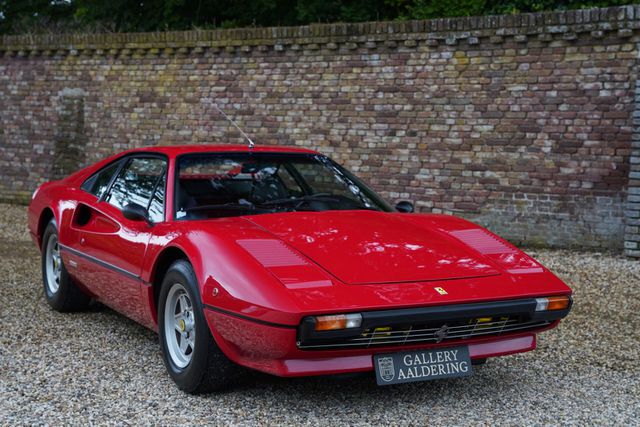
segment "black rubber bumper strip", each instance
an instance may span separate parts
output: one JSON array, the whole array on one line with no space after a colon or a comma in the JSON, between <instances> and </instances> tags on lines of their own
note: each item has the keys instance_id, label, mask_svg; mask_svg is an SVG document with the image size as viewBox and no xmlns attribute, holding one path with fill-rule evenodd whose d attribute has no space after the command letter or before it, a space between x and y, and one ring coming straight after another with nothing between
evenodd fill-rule
<instances>
[{"instance_id":1,"label":"black rubber bumper strip","mask_svg":"<svg viewBox=\"0 0 640 427\"><path fill-rule=\"evenodd\" d=\"M146 285L150 285L150 283L146 282L139 276L126 270L114 265L82 252L59 243L59 247L64 251L68 252L72 254L85 259L112 271L116 272L131 279L136 280Z\"/></svg>"},{"instance_id":2,"label":"black rubber bumper strip","mask_svg":"<svg viewBox=\"0 0 640 427\"><path fill-rule=\"evenodd\" d=\"M204 308L209 310L218 312L227 315L267 326L282 328L292 329L296 329L298 325L291 325L275 323L262 320L243 315L238 313L226 310L206 304L203 304Z\"/></svg>"},{"instance_id":3,"label":"black rubber bumper strip","mask_svg":"<svg viewBox=\"0 0 640 427\"><path fill-rule=\"evenodd\" d=\"M437 321L445 322L486 316L505 315L515 315L522 316L532 321L538 321L542 320L551 322L565 317L570 311L572 304L571 297L568 309L551 311L536 311L536 298L526 298L512 300L476 303L453 304L405 309L394 309L360 312L362 319L360 327L331 331L315 331L315 318L311 316L305 317L301 323L298 337L300 341L323 339L331 339L352 337L361 335L365 330L381 326L387 326L395 324L416 324Z\"/></svg>"}]
</instances>

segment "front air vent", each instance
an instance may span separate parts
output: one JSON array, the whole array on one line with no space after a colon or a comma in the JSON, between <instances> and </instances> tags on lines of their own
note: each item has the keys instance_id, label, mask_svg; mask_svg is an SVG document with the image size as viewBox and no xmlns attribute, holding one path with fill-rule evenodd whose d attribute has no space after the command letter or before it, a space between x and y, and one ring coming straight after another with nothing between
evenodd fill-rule
<instances>
[{"instance_id":1,"label":"front air vent","mask_svg":"<svg viewBox=\"0 0 640 427\"><path fill-rule=\"evenodd\" d=\"M515 249L507 245L485 230L479 229L467 229L465 230L459 230L450 232L451 235L465 243L484 255L497 254L503 254L516 253Z\"/></svg>"},{"instance_id":2,"label":"front air vent","mask_svg":"<svg viewBox=\"0 0 640 427\"><path fill-rule=\"evenodd\" d=\"M266 268L307 265L307 261L279 240L273 239L243 239L236 242L248 252Z\"/></svg>"}]
</instances>

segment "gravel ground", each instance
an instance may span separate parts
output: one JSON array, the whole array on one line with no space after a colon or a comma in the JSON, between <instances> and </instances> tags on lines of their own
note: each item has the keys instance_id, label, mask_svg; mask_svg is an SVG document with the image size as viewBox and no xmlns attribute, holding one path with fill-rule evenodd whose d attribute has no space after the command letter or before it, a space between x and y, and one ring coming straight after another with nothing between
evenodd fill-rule
<instances>
[{"instance_id":1,"label":"gravel ground","mask_svg":"<svg viewBox=\"0 0 640 427\"><path fill-rule=\"evenodd\" d=\"M27 235L25 208L0 204L0 397L0 425L40 424L286 424L339 425L343 424L516 425L597 424L640 425L640 340L640 263L608 254L542 250L531 252L573 287L575 300L573 312L557 329L541 335L537 351L491 360L471 377L378 388L372 375L338 378L283 379L257 374L228 393L192 397L177 390L164 370L155 334L106 308L97 306L81 314L61 314L51 311L43 298L38 253Z\"/></svg>"}]
</instances>

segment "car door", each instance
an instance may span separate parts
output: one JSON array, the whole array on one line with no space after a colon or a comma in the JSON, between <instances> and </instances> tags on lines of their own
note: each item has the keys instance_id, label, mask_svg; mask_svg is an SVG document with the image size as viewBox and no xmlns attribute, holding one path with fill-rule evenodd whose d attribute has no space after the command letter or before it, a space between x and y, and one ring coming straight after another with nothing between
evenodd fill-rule
<instances>
[{"instance_id":1,"label":"car door","mask_svg":"<svg viewBox=\"0 0 640 427\"><path fill-rule=\"evenodd\" d=\"M149 240L153 230L153 223L164 221L164 195L166 180L167 159L161 156L136 155L123 160L108 189L95 203L78 207L72 226L76 233L74 250L83 257L81 264L77 262L78 273L86 287L102 302L116 310L138 321L144 321L147 315L142 306L142 287L150 286L140 279L143 262ZM138 204L147 210L149 222L126 219L121 210L130 203Z\"/></svg>"}]
</instances>

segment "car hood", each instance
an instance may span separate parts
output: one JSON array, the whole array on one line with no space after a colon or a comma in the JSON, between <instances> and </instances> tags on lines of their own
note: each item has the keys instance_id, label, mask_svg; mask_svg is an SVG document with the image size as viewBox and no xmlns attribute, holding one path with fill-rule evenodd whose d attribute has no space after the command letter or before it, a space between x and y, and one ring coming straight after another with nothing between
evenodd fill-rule
<instances>
[{"instance_id":1,"label":"car hood","mask_svg":"<svg viewBox=\"0 0 640 427\"><path fill-rule=\"evenodd\" d=\"M413 215L397 214L369 211L326 211L252 216L245 218L282 240L344 283L356 285L382 283L418 282L482 277L501 274L488 259L448 233L438 229L433 222L420 222L413 219Z\"/></svg>"}]
</instances>

